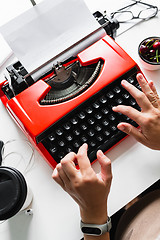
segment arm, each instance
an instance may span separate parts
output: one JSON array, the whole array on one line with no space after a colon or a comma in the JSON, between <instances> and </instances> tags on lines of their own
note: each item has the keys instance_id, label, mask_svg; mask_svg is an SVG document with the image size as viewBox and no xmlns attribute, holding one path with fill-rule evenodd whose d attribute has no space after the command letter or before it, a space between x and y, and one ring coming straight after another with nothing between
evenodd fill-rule
<instances>
[{"instance_id":1,"label":"arm","mask_svg":"<svg viewBox=\"0 0 160 240\"><path fill-rule=\"evenodd\" d=\"M122 113L122 114L126 115L133 120L140 126L138 129L134 127L130 124L128 123L122 122L117 125L118 129L132 136L138 141L151 149L160 150L160 99L158 95L154 85L152 81L147 82L143 76L142 74L137 74L137 79L141 87L142 91L139 90L135 87L126 81L124 79L122 82L122 86L134 97L138 104L141 108L141 112L129 106L120 105L115 107L113 107L113 111Z\"/></svg>"},{"instance_id":2,"label":"arm","mask_svg":"<svg viewBox=\"0 0 160 240\"><path fill-rule=\"evenodd\" d=\"M112 177L111 168L111 163L109 159L99 150L97 153L97 158L101 166L101 173L96 174L92 168L89 160L87 154L87 148L88 148L87 144L83 144L79 149L78 153L76 154L72 152L68 154L62 159L60 164L58 164L53 173L52 177L77 203L79 205L81 218L84 223L95 224L102 224L106 223L108 218L107 213L107 202L108 196L110 189ZM86 240L109 240L109 233L106 233L100 236L91 236L85 235L84 238ZM77 160L79 167L79 171L75 166L74 161Z\"/></svg>"}]
</instances>

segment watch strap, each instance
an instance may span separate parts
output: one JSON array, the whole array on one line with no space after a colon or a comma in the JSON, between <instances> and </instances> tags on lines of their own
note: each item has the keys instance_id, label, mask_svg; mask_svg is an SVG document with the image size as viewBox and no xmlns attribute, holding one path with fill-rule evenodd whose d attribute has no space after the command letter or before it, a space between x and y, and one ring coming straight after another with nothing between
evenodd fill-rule
<instances>
[{"instance_id":1,"label":"watch strap","mask_svg":"<svg viewBox=\"0 0 160 240\"><path fill-rule=\"evenodd\" d=\"M111 222L111 218L109 216L108 219L106 223L101 225L95 224L91 224L85 223L81 221L81 231L85 234L87 235L91 235L98 236L110 231L112 226Z\"/></svg>"}]
</instances>

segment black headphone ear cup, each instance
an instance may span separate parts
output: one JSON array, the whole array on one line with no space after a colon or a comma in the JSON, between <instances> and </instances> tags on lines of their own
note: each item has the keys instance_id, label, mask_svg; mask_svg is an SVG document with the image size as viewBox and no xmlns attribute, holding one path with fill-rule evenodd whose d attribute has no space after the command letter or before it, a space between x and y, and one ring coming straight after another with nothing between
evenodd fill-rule
<instances>
[{"instance_id":1,"label":"black headphone ear cup","mask_svg":"<svg viewBox=\"0 0 160 240\"><path fill-rule=\"evenodd\" d=\"M25 201L27 196L27 185L24 177L18 170L14 168L1 166L0 169L0 197L1 195L0 204L0 220L6 220L18 213L24 204Z\"/></svg>"}]
</instances>

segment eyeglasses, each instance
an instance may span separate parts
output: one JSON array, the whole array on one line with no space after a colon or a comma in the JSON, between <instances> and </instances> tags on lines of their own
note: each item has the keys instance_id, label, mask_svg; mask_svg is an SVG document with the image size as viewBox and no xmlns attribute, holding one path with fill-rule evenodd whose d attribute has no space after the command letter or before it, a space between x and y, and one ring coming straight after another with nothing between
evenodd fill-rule
<instances>
[{"instance_id":1,"label":"eyeglasses","mask_svg":"<svg viewBox=\"0 0 160 240\"><path fill-rule=\"evenodd\" d=\"M156 16L158 12L158 7L156 6L151 5L147 3L141 2L141 0L131 0L135 2L118 10L112 13L111 14L111 18L116 18L119 23L123 23L129 21L133 19L136 19L147 20ZM142 5L147 8L140 10L137 16L134 15L132 11L128 10L127 9L137 4L142 4Z\"/></svg>"}]
</instances>

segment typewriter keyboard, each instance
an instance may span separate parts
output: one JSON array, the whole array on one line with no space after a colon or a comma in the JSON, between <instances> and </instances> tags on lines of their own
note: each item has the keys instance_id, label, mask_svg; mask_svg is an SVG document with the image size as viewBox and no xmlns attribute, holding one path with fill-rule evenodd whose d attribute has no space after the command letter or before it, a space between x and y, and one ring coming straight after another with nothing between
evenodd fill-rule
<instances>
[{"instance_id":1,"label":"typewriter keyboard","mask_svg":"<svg viewBox=\"0 0 160 240\"><path fill-rule=\"evenodd\" d=\"M45 147L53 157L57 164L65 155L71 151L77 152L79 147L86 142L88 145L88 157L92 163L96 158L96 153L99 148L104 152L108 150L127 135L117 129L117 124L122 121L128 122L137 127L137 124L126 116L112 111L112 107L121 104L125 105L129 105L139 110L141 109L137 104L135 100L121 85L121 81L125 79L129 82L135 86L140 89L140 87L136 79L137 69L133 68L128 72L108 85L88 99L76 108L59 120L51 127L50 132L42 141L42 142Z\"/></svg>"}]
</instances>

